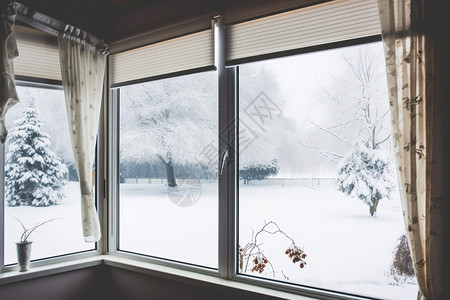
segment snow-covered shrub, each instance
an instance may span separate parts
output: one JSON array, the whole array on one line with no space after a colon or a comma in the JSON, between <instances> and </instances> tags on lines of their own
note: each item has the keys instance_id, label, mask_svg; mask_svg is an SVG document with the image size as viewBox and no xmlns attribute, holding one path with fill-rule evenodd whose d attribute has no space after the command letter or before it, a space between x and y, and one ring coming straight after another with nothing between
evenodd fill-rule
<instances>
[{"instance_id":1,"label":"snow-covered shrub","mask_svg":"<svg viewBox=\"0 0 450 300\"><path fill-rule=\"evenodd\" d=\"M68 171L65 165L61 163L60 159L50 148L50 139L49 135L42 131L43 124L37 116L35 99L31 99L29 104L24 112L25 116L16 121L16 125L8 136L9 144L8 151L6 155L5 174L5 195L6 203L10 206L28 205L35 206L47 206L55 204L64 197L63 186L67 183L64 179L65 175Z\"/></svg>"},{"instance_id":2,"label":"snow-covered shrub","mask_svg":"<svg viewBox=\"0 0 450 300\"><path fill-rule=\"evenodd\" d=\"M394 256L392 264L390 269L390 273L397 282L401 282L401 281L405 282L413 280L415 274L412 260L409 248L406 234L402 234L398 240L399 242L394 251Z\"/></svg>"},{"instance_id":3,"label":"snow-covered shrub","mask_svg":"<svg viewBox=\"0 0 450 300\"><path fill-rule=\"evenodd\" d=\"M250 164L252 165L242 167L239 171L239 175L240 179L244 180L244 184L248 184L252 180L262 180L270 176L274 176L278 174L279 168L277 164L277 160L272 160L272 162L267 164Z\"/></svg>"},{"instance_id":4,"label":"snow-covered shrub","mask_svg":"<svg viewBox=\"0 0 450 300\"><path fill-rule=\"evenodd\" d=\"M338 165L338 172L337 185L339 190L350 196L358 198L369 206L371 216L375 216L379 201L383 198L389 199L394 186L393 184L394 180L391 162L389 158L384 151L378 148L373 149L368 147L366 143L357 143L344 157Z\"/></svg>"}]
</instances>

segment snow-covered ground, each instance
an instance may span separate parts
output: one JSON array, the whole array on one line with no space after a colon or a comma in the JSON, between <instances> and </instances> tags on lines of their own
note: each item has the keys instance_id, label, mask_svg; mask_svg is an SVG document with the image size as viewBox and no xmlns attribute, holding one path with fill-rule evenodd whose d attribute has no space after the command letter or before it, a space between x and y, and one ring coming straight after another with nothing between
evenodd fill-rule
<instances>
[{"instance_id":1,"label":"snow-covered ground","mask_svg":"<svg viewBox=\"0 0 450 300\"><path fill-rule=\"evenodd\" d=\"M273 263L277 279L284 280L281 271L289 278L289 282L345 292L379 297L383 299L414 299L418 289L413 285L394 286L395 281L388 277L390 264L393 258L393 251L399 237L404 231L404 226L401 207L398 195L392 200L380 200L377 218L369 217L369 208L359 200L347 197L332 185L322 185L311 186L240 186L240 231L240 244L244 245L252 239L252 228L256 233L264 225L264 221L273 221L303 249L307 255L305 268L300 269L298 264L293 264L284 253L290 244L289 240L280 236L262 235L261 246L265 251L265 256Z\"/></svg>"},{"instance_id":2,"label":"snow-covered ground","mask_svg":"<svg viewBox=\"0 0 450 300\"><path fill-rule=\"evenodd\" d=\"M16 247L15 243L19 241L22 232L22 228L19 222L12 217L15 217L21 220L26 227L32 227L38 223L55 218L57 219L38 228L30 237L33 242L31 259L33 260L88 250L95 249L95 244L91 243L85 243L82 235L81 222L81 206L79 182L70 182L65 188L66 198L56 205L45 207L35 207L27 206L11 207L5 206L5 264L12 264L17 262L16 253Z\"/></svg>"},{"instance_id":3,"label":"snow-covered ground","mask_svg":"<svg viewBox=\"0 0 450 300\"><path fill-rule=\"evenodd\" d=\"M244 245L252 239L252 230L259 231L265 222L273 221L307 253L306 268L300 269L298 264L293 264L284 253L291 241L279 235L261 235L260 243L265 255L274 266L276 280L285 280L283 274L289 278L288 282L357 294L367 295L385 299L412 299L416 298L417 286L409 284L398 285L388 274L397 239L405 231L398 196L393 200L380 200L377 219L369 217L368 207L359 200L346 197L329 184L309 186L301 185L265 185L259 183L255 185L241 185L239 191L239 244ZM217 268L218 213L217 196L217 184L202 183L200 200L190 207L179 207L172 202L166 186L158 184L120 184L120 249L200 265ZM20 234L20 224L9 215L19 217L27 226L51 218L62 218L45 225L33 235L33 259L91 249L95 245L83 243L81 230L78 183L70 183L66 188L67 198L58 205L43 208L25 207L6 207L5 260L7 264L16 263L15 244ZM271 274L262 274L263 277L274 278Z\"/></svg>"},{"instance_id":4,"label":"snow-covered ground","mask_svg":"<svg viewBox=\"0 0 450 300\"><path fill-rule=\"evenodd\" d=\"M409 284L398 285L389 275L389 269L393 256L393 251L398 239L404 230L401 208L397 195L394 200L382 200L379 205L377 218L369 217L369 208L359 200L350 198L337 191L332 184L314 185L316 186L294 185L240 185L239 242L242 246L251 241L253 229L256 233L266 222L275 221L307 254L307 266L301 270L298 264L293 265L284 252L290 245L290 241L279 235L262 235L260 242L266 256L273 264L276 274L275 279L284 280L282 273L289 278L288 282L357 294L362 294L387 299L412 299L416 297L417 286ZM180 261L217 268L217 185L213 184L202 184L202 195L197 203L188 207L180 207L172 203L166 187L162 185L136 184L121 184L120 223L120 249ZM275 278L270 274L262 274L267 278Z\"/></svg>"}]
</instances>

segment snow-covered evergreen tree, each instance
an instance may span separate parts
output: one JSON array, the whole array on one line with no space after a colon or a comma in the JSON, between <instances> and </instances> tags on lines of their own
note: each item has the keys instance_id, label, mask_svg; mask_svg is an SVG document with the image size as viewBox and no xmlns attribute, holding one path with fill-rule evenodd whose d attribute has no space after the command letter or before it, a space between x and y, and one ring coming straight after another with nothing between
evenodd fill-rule
<instances>
[{"instance_id":1,"label":"snow-covered evergreen tree","mask_svg":"<svg viewBox=\"0 0 450 300\"><path fill-rule=\"evenodd\" d=\"M24 112L24 117L16 121L16 125L8 136L9 142L8 152L6 156L5 175L5 195L6 201L9 206L29 205L34 206L47 206L55 204L64 197L63 187L66 183L64 176L67 172L66 166L62 164L60 159L50 148L50 136L46 133L42 131L43 124L37 115L36 103L34 98L31 98L29 104Z\"/></svg>"},{"instance_id":2,"label":"snow-covered evergreen tree","mask_svg":"<svg viewBox=\"0 0 450 300\"><path fill-rule=\"evenodd\" d=\"M360 199L369 206L370 214L372 216L376 215L376 212L379 201L383 198L390 198L393 187L394 178L390 160L384 151L378 148L373 149L366 143L357 143L347 154L341 161L338 166L338 173L337 184L339 190L346 194Z\"/></svg>"}]
</instances>

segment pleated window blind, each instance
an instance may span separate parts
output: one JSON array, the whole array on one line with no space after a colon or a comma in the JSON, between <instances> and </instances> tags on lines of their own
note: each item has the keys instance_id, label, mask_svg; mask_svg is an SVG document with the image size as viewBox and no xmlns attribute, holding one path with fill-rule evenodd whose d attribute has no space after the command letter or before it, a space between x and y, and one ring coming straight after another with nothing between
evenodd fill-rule
<instances>
[{"instance_id":1,"label":"pleated window blind","mask_svg":"<svg viewBox=\"0 0 450 300\"><path fill-rule=\"evenodd\" d=\"M379 35L381 31L376 0L336 0L270 16L228 26L228 40L227 63L232 64L242 61L253 61L265 55L270 55L287 51L348 40Z\"/></svg>"},{"instance_id":2,"label":"pleated window blind","mask_svg":"<svg viewBox=\"0 0 450 300\"><path fill-rule=\"evenodd\" d=\"M127 51L111 55L111 86L115 87L142 81L162 75L204 68L214 68L214 38L212 29L172 39Z\"/></svg>"},{"instance_id":3,"label":"pleated window blind","mask_svg":"<svg viewBox=\"0 0 450 300\"><path fill-rule=\"evenodd\" d=\"M57 42L57 38L37 30L20 26L16 26L16 37L19 54L19 56L13 60L15 75L43 79L56 80L60 81L61 79L60 63L59 58L59 51Z\"/></svg>"}]
</instances>

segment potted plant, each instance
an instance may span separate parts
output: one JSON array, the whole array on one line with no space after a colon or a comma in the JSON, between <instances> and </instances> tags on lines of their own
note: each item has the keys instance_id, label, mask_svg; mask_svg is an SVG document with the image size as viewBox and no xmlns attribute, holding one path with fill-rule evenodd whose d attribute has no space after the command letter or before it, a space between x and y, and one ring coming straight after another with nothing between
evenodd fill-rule
<instances>
[{"instance_id":1,"label":"potted plant","mask_svg":"<svg viewBox=\"0 0 450 300\"><path fill-rule=\"evenodd\" d=\"M30 235L38 228L43 225L52 221L56 219L51 219L38 223L34 226L28 229L19 218L13 217L21 224L23 231L20 238L20 241L16 243L17 254L19 269L20 272L28 271L30 262L32 241L29 240Z\"/></svg>"}]
</instances>

